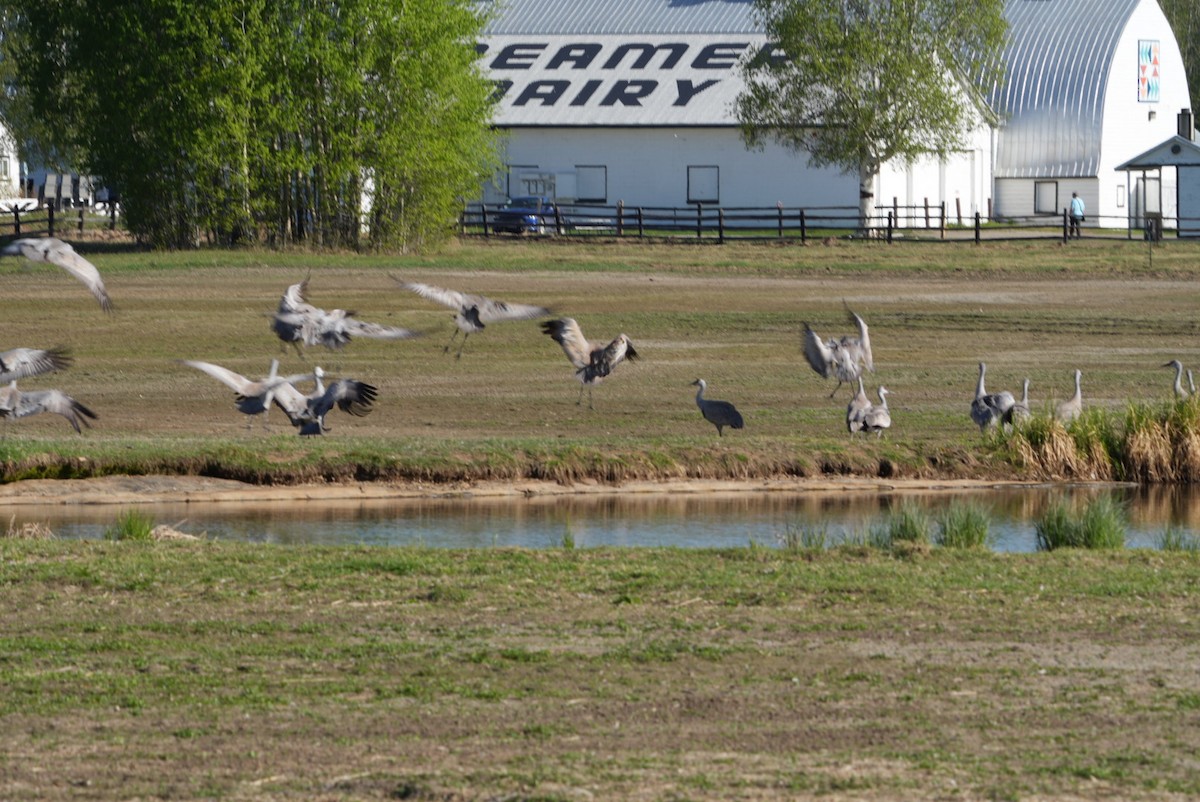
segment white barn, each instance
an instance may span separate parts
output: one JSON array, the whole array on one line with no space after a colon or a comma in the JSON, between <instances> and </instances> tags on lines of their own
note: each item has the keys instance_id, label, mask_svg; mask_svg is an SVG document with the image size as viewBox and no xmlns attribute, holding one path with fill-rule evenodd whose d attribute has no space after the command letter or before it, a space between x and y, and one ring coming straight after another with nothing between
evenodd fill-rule
<instances>
[{"instance_id":1,"label":"white barn","mask_svg":"<svg viewBox=\"0 0 1200 802\"><path fill-rule=\"evenodd\" d=\"M988 102L1001 119L994 169L994 210L998 217L1020 218L1061 214L1075 191L1086 202L1087 224L1122 227L1130 215L1140 225L1142 198L1160 198L1159 187L1129 186L1126 174L1116 169L1120 164L1177 133L1177 114L1190 106L1188 87L1179 46L1156 0L1010 0L1005 11L1011 29L1005 55L1008 77L1001 88L988 90ZM1175 187L1163 187L1164 209L1148 209L1174 218Z\"/></svg>"},{"instance_id":2,"label":"white barn","mask_svg":"<svg viewBox=\"0 0 1200 802\"><path fill-rule=\"evenodd\" d=\"M587 3L546 0L513 0L498 7L479 49L486 70L502 92L496 125L506 133L505 172L484 194L484 203L498 203L508 196L542 194L583 203L679 208L694 204L734 207L858 207L858 176L808 166L806 157L770 143L761 151L747 151L740 138L732 103L743 86L737 75L738 60L768 47L765 35L753 22L749 0L703 0L681 4L667 0L596 0ZM990 190L992 129L983 123L968 135L970 150L944 163L933 161L884 169L876 194L879 204L938 206L943 201L966 216L986 209Z\"/></svg>"},{"instance_id":3,"label":"white barn","mask_svg":"<svg viewBox=\"0 0 1200 802\"><path fill-rule=\"evenodd\" d=\"M496 126L505 133L505 170L483 194L484 203L497 203L512 195L543 194L581 203L680 208L694 203L727 207L857 207L857 176L808 166L805 156L769 143L762 151L747 151L739 135L732 102L741 89L737 61L768 46L765 35L753 20L751 0L512 0L485 5L494 15L479 46L484 69L500 88ZM950 217L1024 218L1059 214L1074 190L1088 203L1088 224L1122 225L1133 199L1153 195L1125 185L1115 166L1175 132L1175 114L1190 104L1178 45L1155 0L1009 0L1008 80L1001 88L979 87L999 123L981 122L963 133L967 148L948 160L884 166L875 195L881 206L918 207L946 204Z\"/></svg>"}]
</instances>

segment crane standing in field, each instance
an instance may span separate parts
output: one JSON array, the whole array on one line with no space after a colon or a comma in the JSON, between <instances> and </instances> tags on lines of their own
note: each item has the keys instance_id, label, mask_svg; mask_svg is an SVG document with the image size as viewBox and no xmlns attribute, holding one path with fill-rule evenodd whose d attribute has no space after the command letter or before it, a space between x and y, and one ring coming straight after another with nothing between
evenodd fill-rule
<instances>
[{"instance_id":1,"label":"crane standing in field","mask_svg":"<svg viewBox=\"0 0 1200 802\"><path fill-rule=\"evenodd\" d=\"M873 359L867 324L860 316L847 308L846 312L851 321L855 322L859 331L859 337L847 335L840 338L824 340L805 322L804 353L806 359L814 371L824 378L835 377L839 383L830 395L831 399L844 383L851 383L862 376L864 370L874 372Z\"/></svg>"},{"instance_id":2,"label":"crane standing in field","mask_svg":"<svg viewBox=\"0 0 1200 802\"><path fill-rule=\"evenodd\" d=\"M577 322L572 318L563 318L542 323L542 331L560 345L568 359L576 369L576 376L582 384L577 405L581 404L584 387L589 391L589 409L594 409L592 398L592 388L615 369L618 364L627 359L631 361L638 359L639 355L629 337L623 333L607 344L597 341L590 341L585 338Z\"/></svg>"},{"instance_id":3,"label":"crane standing in field","mask_svg":"<svg viewBox=\"0 0 1200 802\"><path fill-rule=\"evenodd\" d=\"M1077 369L1074 372L1075 387L1073 396L1069 399L1058 404L1055 411L1055 418L1060 421L1066 423L1074 420L1078 418L1082 411L1081 380L1081 371Z\"/></svg>"},{"instance_id":4,"label":"crane standing in field","mask_svg":"<svg viewBox=\"0 0 1200 802\"><path fill-rule=\"evenodd\" d=\"M690 384L699 388L696 394L696 403L705 419L716 427L719 436L723 436L722 428L728 426L733 429L742 429L744 425L743 417L732 403L726 401L705 399L704 394L707 385L704 379L699 378Z\"/></svg>"},{"instance_id":5,"label":"crane standing in field","mask_svg":"<svg viewBox=\"0 0 1200 802\"><path fill-rule=\"evenodd\" d=\"M888 409L886 397L890 392L887 388L881 385L877 391L880 402L878 406L871 406L863 416L862 427L863 432L875 432L877 437L881 437L884 431L891 426L890 410Z\"/></svg>"},{"instance_id":6,"label":"crane standing in field","mask_svg":"<svg viewBox=\"0 0 1200 802\"><path fill-rule=\"evenodd\" d=\"M981 428L981 433L990 426L1002 422L1004 415L1015 405L1015 400L1011 393L1007 391L990 394L986 393L985 382L986 364L980 361L976 393L970 408L971 419Z\"/></svg>"},{"instance_id":7,"label":"crane standing in field","mask_svg":"<svg viewBox=\"0 0 1200 802\"><path fill-rule=\"evenodd\" d=\"M1001 415L1001 423L1012 426L1028 420L1031 416L1031 410L1029 406L1028 393L1030 382L1030 378L1025 378L1023 382L1021 399Z\"/></svg>"},{"instance_id":8,"label":"crane standing in field","mask_svg":"<svg viewBox=\"0 0 1200 802\"><path fill-rule=\"evenodd\" d=\"M1180 400L1188 398L1189 392L1183 388L1182 379L1184 372L1184 367L1178 359L1173 359L1160 367L1171 367L1175 369L1176 375L1174 380L1173 389L1176 399Z\"/></svg>"},{"instance_id":9,"label":"crane standing in field","mask_svg":"<svg viewBox=\"0 0 1200 802\"><path fill-rule=\"evenodd\" d=\"M70 244L53 237L21 238L12 241L0 249L0 255L23 255L32 262L53 264L65 270L85 285L97 300L104 311L109 312L113 307L103 281L96 267L77 253Z\"/></svg>"},{"instance_id":10,"label":"crane standing in field","mask_svg":"<svg viewBox=\"0 0 1200 802\"><path fill-rule=\"evenodd\" d=\"M847 407L846 421L848 431L852 435L856 432L863 430L865 418L872 406L863 386L863 380L861 375L856 379L858 387L857 393L852 398Z\"/></svg>"},{"instance_id":11,"label":"crane standing in field","mask_svg":"<svg viewBox=\"0 0 1200 802\"><path fill-rule=\"evenodd\" d=\"M436 302L455 310L456 330L443 350L444 354L448 353L456 337L462 332L463 337L455 359L460 359L468 336L481 331L490 323L533 319L554 314L546 307L500 301L480 295L470 294L421 283L403 281L393 276L394 280L404 288L422 297Z\"/></svg>"}]
</instances>

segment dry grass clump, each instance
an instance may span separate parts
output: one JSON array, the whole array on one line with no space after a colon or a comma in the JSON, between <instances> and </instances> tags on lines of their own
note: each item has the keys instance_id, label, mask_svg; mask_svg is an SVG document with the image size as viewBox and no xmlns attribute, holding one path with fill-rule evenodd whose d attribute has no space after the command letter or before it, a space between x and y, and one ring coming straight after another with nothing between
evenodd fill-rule
<instances>
[{"instance_id":1,"label":"dry grass clump","mask_svg":"<svg viewBox=\"0 0 1200 802\"><path fill-rule=\"evenodd\" d=\"M15 515L11 517L4 537L14 539L35 540L50 539L54 537L54 533L48 525L37 522L26 522L19 525L15 523Z\"/></svg>"}]
</instances>

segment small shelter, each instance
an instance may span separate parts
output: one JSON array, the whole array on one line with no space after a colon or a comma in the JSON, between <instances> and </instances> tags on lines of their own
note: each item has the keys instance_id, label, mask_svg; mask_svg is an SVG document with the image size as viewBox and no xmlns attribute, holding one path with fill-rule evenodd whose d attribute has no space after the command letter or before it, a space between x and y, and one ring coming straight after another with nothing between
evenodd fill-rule
<instances>
[{"instance_id":1,"label":"small shelter","mask_svg":"<svg viewBox=\"0 0 1200 802\"><path fill-rule=\"evenodd\" d=\"M1127 186L1136 186L1128 181L1133 173L1140 173L1140 181L1136 182L1143 195L1129 209L1128 222L1129 228L1146 228L1149 238L1157 239L1162 230L1163 188L1162 172L1164 168L1174 168L1176 172L1175 188L1176 192L1177 232L1178 237L1200 237L1200 145L1183 136L1176 134L1163 142L1116 167L1116 171L1125 171L1127 179ZM1138 209L1146 211L1139 216Z\"/></svg>"}]
</instances>

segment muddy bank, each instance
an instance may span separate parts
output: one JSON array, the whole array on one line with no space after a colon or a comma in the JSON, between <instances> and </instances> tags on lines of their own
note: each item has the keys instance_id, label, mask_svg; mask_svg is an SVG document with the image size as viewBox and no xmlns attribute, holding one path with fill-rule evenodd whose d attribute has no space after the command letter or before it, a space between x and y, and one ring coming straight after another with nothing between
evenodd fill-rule
<instances>
[{"instance_id":1,"label":"muddy bank","mask_svg":"<svg viewBox=\"0 0 1200 802\"><path fill-rule=\"evenodd\" d=\"M113 476L96 478L63 480L29 480L0 486L0 508L31 504L57 504L117 505L163 503L265 502L440 497L515 497L626 494L688 494L762 492L877 492L950 490L1035 484L1028 482L971 479L888 479L835 477L753 480L679 480L615 483L581 482L568 485L546 481L484 482L445 484L423 483L370 483L308 484L284 486L250 484L231 480L190 476Z\"/></svg>"}]
</instances>

